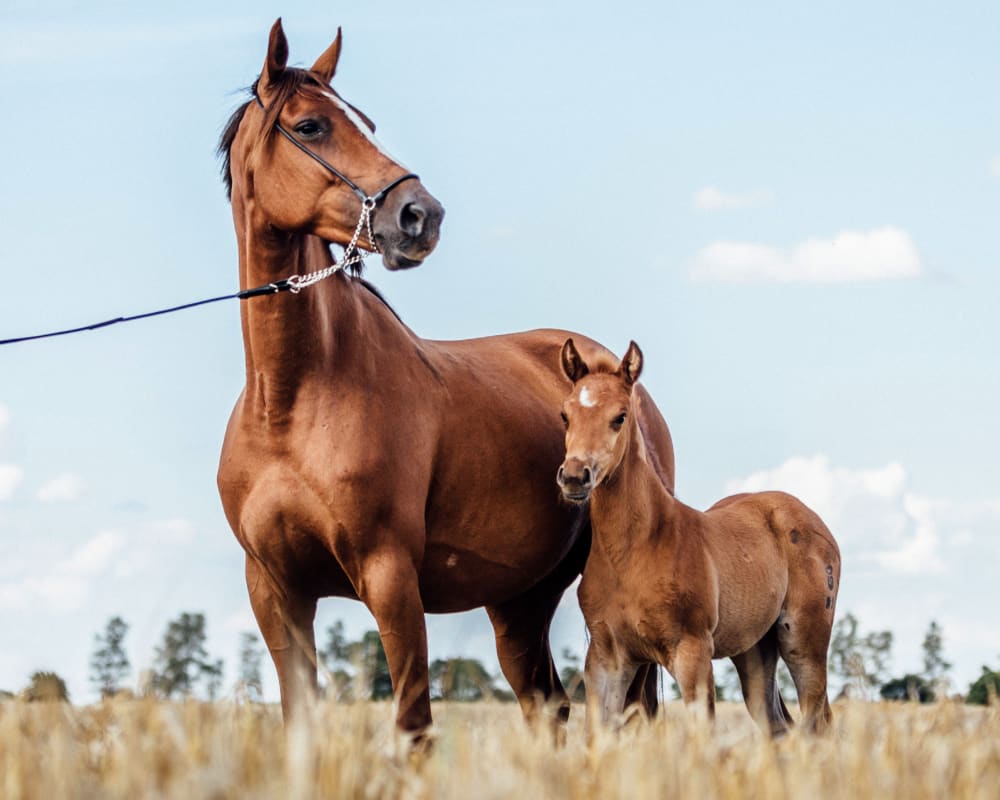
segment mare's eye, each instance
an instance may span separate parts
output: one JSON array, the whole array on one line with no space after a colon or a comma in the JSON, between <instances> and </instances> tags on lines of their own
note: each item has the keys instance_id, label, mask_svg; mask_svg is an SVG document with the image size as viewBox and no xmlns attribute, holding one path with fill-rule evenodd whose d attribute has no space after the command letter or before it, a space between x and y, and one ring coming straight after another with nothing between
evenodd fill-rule
<instances>
[{"instance_id":1,"label":"mare's eye","mask_svg":"<svg viewBox=\"0 0 1000 800\"><path fill-rule=\"evenodd\" d=\"M626 414L627 413L623 412L613 419L611 423L611 428L614 430L620 430L624 423L626 418Z\"/></svg>"},{"instance_id":2,"label":"mare's eye","mask_svg":"<svg viewBox=\"0 0 1000 800\"><path fill-rule=\"evenodd\" d=\"M564 412L560 412L560 416L565 427L568 427L569 421L567 416Z\"/></svg>"},{"instance_id":3,"label":"mare's eye","mask_svg":"<svg viewBox=\"0 0 1000 800\"><path fill-rule=\"evenodd\" d=\"M294 129L297 134L306 139L317 138L323 131L323 127L317 120L307 119L297 124Z\"/></svg>"}]
</instances>

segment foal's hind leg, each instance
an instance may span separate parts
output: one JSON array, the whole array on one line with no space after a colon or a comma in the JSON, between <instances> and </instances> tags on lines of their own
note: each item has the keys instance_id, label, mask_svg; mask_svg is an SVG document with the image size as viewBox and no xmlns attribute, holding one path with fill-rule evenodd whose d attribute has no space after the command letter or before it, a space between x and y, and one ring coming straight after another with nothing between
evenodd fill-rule
<instances>
[{"instance_id":1,"label":"foal's hind leg","mask_svg":"<svg viewBox=\"0 0 1000 800\"><path fill-rule=\"evenodd\" d=\"M785 707L777 687L775 676L778 654L777 630L773 626L758 643L744 653L731 657L739 675L746 706L751 716L761 729L773 736L779 736L787 732L791 719Z\"/></svg>"},{"instance_id":2,"label":"foal's hind leg","mask_svg":"<svg viewBox=\"0 0 1000 800\"><path fill-rule=\"evenodd\" d=\"M829 642L829 627L816 623L821 617L817 609L807 609L787 609L778 620L778 642L781 656L786 663L796 687L802 716L802 724L805 729L815 733L824 733L833 719L827 696L827 649Z\"/></svg>"}]
</instances>

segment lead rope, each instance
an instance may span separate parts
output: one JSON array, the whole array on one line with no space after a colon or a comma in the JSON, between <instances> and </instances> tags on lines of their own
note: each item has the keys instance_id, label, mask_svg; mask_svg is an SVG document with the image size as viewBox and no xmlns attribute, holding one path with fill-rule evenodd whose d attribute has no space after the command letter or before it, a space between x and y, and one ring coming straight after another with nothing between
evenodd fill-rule
<instances>
[{"instance_id":1,"label":"lead rope","mask_svg":"<svg viewBox=\"0 0 1000 800\"><path fill-rule=\"evenodd\" d=\"M0 346L66 335L103 328L118 324L167 314L229 299L248 299L259 296L275 294L287 291L296 294L306 288L327 278L348 267L364 263L365 253L359 248L358 243L362 230L366 230L371 249L377 253L381 252L375 242L371 219L378 199L367 196L362 202L362 207L357 226L349 243L345 248L342 260L325 268L301 275L293 275L278 281L228 294L195 301L175 306L128 316L122 316L86 325L39 334L4 339L0 339Z\"/></svg>"}]
</instances>

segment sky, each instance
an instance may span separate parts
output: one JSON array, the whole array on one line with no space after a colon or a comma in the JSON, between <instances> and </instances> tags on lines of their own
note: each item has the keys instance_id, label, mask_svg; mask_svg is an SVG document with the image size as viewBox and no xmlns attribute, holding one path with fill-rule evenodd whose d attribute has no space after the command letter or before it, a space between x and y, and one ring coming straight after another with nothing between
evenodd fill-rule
<instances>
[{"instance_id":1,"label":"sky","mask_svg":"<svg viewBox=\"0 0 1000 800\"><path fill-rule=\"evenodd\" d=\"M342 25L345 43L334 87L378 123L379 138L413 170L448 210L439 247L419 269L391 274L369 258L368 274L413 330L429 338L463 338L542 327L562 327L595 337L620 354L632 338L645 350L644 380L671 427L676 448L678 497L702 509L733 491L779 489L793 492L820 513L841 543L844 565L838 613L854 612L864 631L890 628L896 635L892 673L919 671L922 637L932 619L940 622L956 688L965 690L984 664L1000 665L997 576L1000 572L1000 328L997 241L1000 181L1000 64L995 45L1000 9L991 2L683 3L352 3L226 3L6 2L0 6L0 90L6 102L0 140L0 339L76 325L236 290L236 241L214 151L222 126L262 67L270 25L282 15L294 64L309 66ZM116 614L126 618L133 684L171 619L184 610L207 614L210 652L224 659L233 684L240 632L255 630L243 580L243 554L223 518L214 479L224 426L245 377L236 302L71 337L0 348L0 689L19 690L36 668L57 670L79 703L96 699L87 674L94 636ZM491 628L480 611L428 618L430 657L472 656L497 671ZM569 590L553 624L553 651L585 652L584 624ZM355 637L374 624L362 604L325 599L316 622L319 640L335 618ZM277 697L273 669L266 665L265 695Z\"/></svg>"}]
</instances>

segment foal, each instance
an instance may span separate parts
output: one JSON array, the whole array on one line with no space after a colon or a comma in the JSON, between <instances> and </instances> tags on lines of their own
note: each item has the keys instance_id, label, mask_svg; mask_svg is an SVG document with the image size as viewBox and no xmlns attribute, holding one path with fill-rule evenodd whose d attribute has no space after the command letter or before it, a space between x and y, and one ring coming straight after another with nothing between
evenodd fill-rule
<instances>
[{"instance_id":1,"label":"foal","mask_svg":"<svg viewBox=\"0 0 1000 800\"><path fill-rule=\"evenodd\" d=\"M827 654L840 578L840 555L836 542L820 518L796 498L781 492L742 494L726 498L703 513L685 505L665 491L650 464L644 434L637 418L634 388L642 369L642 353L633 341L620 365L585 363L570 338L561 350L562 369L575 386L563 406L567 454L556 478L566 499L580 505L589 499L594 538L578 594L591 639L586 661L586 685L591 704L599 704L605 722L622 713L626 692L639 664L656 661L675 677L686 705L697 701L713 717L715 696L711 659L729 657L737 668L748 710L761 727L775 735L785 732L792 720L774 681L778 654L785 660L795 684L806 730L824 732L832 719L827 697Z\"/></svg>"}]
</instances>

